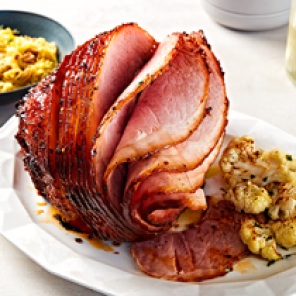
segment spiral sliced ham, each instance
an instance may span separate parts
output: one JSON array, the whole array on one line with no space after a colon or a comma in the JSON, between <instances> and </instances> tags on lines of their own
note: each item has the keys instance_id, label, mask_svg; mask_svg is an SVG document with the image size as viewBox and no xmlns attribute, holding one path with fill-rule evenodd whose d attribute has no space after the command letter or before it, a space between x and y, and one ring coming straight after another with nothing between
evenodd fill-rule
<instances>
[{"instance_id":1,"label":"spiral sliced ham","mask_svg":"<svg viewBox=\"0 0 296 296\"><path fill-rule=\"evenodd\" d=\"M20 104L18 111L20 122L16 137L22 148L25 166L40 194L60 210L66 219L79 230L96 237L120 241L136 241L150 238L168 231L173 223L186 208L205 209L207 205L201 188L206 172L216 158L223 140L227 118L228 102L226 96L223 74L220 65L201 32L170 34L160 43L136 24L125 24L98 35L79 46L63 60L58 69L32 89Z\"/></svg>"}]
</instances>

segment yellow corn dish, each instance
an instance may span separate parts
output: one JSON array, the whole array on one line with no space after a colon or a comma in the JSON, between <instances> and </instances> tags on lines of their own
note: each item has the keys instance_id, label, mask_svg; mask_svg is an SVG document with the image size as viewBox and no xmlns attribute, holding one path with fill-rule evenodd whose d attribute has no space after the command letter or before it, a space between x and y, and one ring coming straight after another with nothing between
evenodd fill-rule
<instances>
[{"instance_id":1,"label":"yellow corn dish","mask_svg":"<svg viewBox=\"0 0 296 296\"><path fill-rule=\"evenodd\" d=\"M43 37L33 38L32 37L19 35L18 31L13 29L0 27L0 92L5 92L17 89L21 87L31 85L39 81L54 70L58 64L57 54L58 50L56 44L53 42L47 42Z\"/></svg>"}]
</instances>

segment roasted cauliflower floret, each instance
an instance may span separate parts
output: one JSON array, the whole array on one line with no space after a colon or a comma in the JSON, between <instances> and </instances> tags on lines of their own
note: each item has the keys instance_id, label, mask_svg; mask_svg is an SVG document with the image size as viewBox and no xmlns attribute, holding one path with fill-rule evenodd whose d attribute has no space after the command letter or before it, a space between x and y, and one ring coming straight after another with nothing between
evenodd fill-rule
<instances>
[{"instance_id":1,"label":"roasted cauliflower floret","mask_svg":"<svg viewBox=\"0 0 296 296\"><path fill-rule=\"evenodd\" d=\"M269 261L273 261L278 260L282 258L281 254L277 252L276 246L276 242L271 229L269 225L265 225L261 224L254 219L248 219L243 222L240 231L240 235L243 242L247 245L249 250L254 254L262 256L262 258L266 259Z\"/></svg>"},{"instance_id":2,"label":"roasted cauliflower floret","mask_svg":"<svg viewBox=\"0 0 296 296\"><path fill-rule=\"evenodd\" d=\"M219 164L225 180L227 184L231 187L237 186L236 184L246 180L253 180L259 176L263 175L265 169L262 165L258 164L258 159L262 156L263 151L255 146L255 143L253 139L247 136L239 138L235 138L230 141L226 149L224 150L221 158Z\"/></svg>"},{"instance_id":3,"label":"roasted cauliflower floret","mask_svg":"<svg viewBox=\"0 0 296 296\"><path fill-rule=\"evenodd\" d=\"M248 247L251 252L271 261L279 260L284 257L277 250L277 245L287 248L296 246L296 161L291 154L286 153L279 149L263 150L255 146L254 140L247 136L235 138L230 141L227 148L223 152L219 163L222 174L226 184L224 198L230 200L238 211L243 211L247 213L257 214L263 212L268 213L269 221L265 224L261 224L254 219L248 219L241 224L240 235L242 240Z\"/></svg>"},{"instance_id":4,"label":"roasted cauliflower floret","mask_svg":"<svg viewBox=\"0 0 296 296\"><path fill-rule=\"evenodd\" d=\"M286 219L296 216L296 159L291 155L279 149L265 150L256 147L253 139L247 136L232 139L223 153L219 162L222 173L227 185L225 198L230 200L235 204L237 211L244 211L248 213L259 213L268 209L269 216L273 219Z\"/></svg>"},{"instance_id":5,"label":"roasted cauliflower floret","mask_svg":"<svg viewBox=\"0 0 296 296\"><path fill-rule=\"evenodd\" d=\"M279 149L268 150L264 151L260 159L264 163L266 167L262 180L264 185L275 182L286 183L290 183L296 186L296 159L293 159L292 155L288 154L283 151Z\"/></svg>"},{"instance_id":6,"label":"roasted cauliflower floret","mask_svg":"<svg viewBox=\"0 0 296 296\"><path fill-rule=\"evenodd\" d=\"M271 189L268 189L273 199L273 201L268 210L268 214L274 221L279 219L284 220L292 218L296 216L296 186L291 183L284 183L282 184L272 184Z\"/></svg>"},{"instance_id":7,"label":"roasted cauliflower floret","mask_svg":"<svg viewBox=\"0 0 296 296\"><path fill-rule=\"evenodd\" d=\"M285 248L290 248L294 246L296 246L296 219L294 218L295 219L291 219L283 221L278 221L271 223L271 228L274 233L276 241L278 244Z\"/></svg>"},{"instance_id":8,"label":"roasted cauliflower floret","mask_svg":"<svg viewBox=\"0 0 296 296\"><path fill-rule=\"evenodd\" d=\"M245 182L239 183L233 188L229 189L224 196L224 198L230 200L234 205L237 211L243 211L246 213L252 213L257 214L262 212L266 210L270 206L272 202L272 198L269 196L268 192L264 187L260 187L256 185L249 181Z\"/></svg>"},{"instance_id":9,"label":"roasted cauliflower floret","mask_svg":"<svg viewBox=\"0 0 296 296\"><path fill-rule=\"evenodd\" d=\"M292 155L286 153L278 149L268 150L264 151L261 149L256 147L253 139L247 136L232 139L224 151L220 160L220 167L226 182L230 187L234 187L238 183L250 180L258 186L264 186L270 183L274 182L291 183L296 185L296 159L293 159Z\"/></svg>"}]
</instances>

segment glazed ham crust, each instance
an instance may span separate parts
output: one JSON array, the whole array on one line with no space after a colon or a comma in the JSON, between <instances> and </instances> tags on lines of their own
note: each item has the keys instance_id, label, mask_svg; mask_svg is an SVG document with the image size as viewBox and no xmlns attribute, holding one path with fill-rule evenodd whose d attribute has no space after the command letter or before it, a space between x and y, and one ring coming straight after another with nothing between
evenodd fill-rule
<instances>
[{"instance_id":1,"label":"glazed ham crust","mask_svg":"<svg viewBox=\"0 0 296 296\"><path fill-rule=\"evenodd\" d=\"M68 220L80 220L78 227L84 232L86 228L90 234L107 238L109 229L115 229L113 237L116 237L120 224L116 222L115 216L96 195L100 195L94 185L90 167L91 151L93 137L102 118L119 95L130 82L138 71L153 55L157 43L152 36L135 24L125 24L117 27L110 31L96 36L77 48L63 60L56 72L44 80L26 96L19 106L18 113L20 120L19 129L16 137L23 149L25 165L30 174L37 189L46 199L59 209ZM122 54L114 56L115 48L120 48L124 53L124 59ZM103 225L98 233L96 225ZM115 80L116 84L107 82Z\"/></svg>"},{"instance_id":2,"label":"glazed ham crust","mask_svg":"<svg viewBox=\"0 0 296 296\"><path fill-rule=\"evenodd\" d=\"M16 137L22 148L25 165L37 190L53 205L58 208L66 219L79 230L92 236L119 241L136 241L152 238L169 230L173 223L186 208L205 209L207 205L201 188L206 172L217 156L223 139L227 122L228 101L226 95L223 73L217 60L201 31L190 34L182 33L172 33L159 43L151 35L134 23L120 25L112 30L98 35L79 46L63 60L58 69L33 88L18 107L19 127Z\"/></svg>"}]
</instances>

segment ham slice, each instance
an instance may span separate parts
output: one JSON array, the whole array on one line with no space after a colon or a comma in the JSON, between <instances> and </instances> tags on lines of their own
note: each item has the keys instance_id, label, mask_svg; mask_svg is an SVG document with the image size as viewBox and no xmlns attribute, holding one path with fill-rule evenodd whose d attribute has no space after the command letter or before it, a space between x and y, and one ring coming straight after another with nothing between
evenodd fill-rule
<instances>
[{"instance_id":1,"label":"ham slice","mask_svg":"<svg viewBox=\"0 0 296 296\"><path fill-rule=\"evenodd\" d=\"M102 191L102 187L107 186L103 182L104 173L111 160L115 150L118 145L130 116L133 111L140 92L148 85L165 72L176 55L175 48L179 47L180 39L178 35L171 35L158 47L154 55L125 90L114 103L104 117L101 122L95 137L95 144L92 151L93 157L93 166L95 169L96 175L96 179L98 186L98 190ZM113 206L117 206L113 201Z\"/></svg>"},{"instance_id":2,"label":"ham slice","mask_svg":"<svg viewBox=\"0 0 296 296\"><path fill-rule=\"evenodd\" d=\"M115 164L117 165L125 161L142 158L166 146L178 143L186 139L197 127L203 118L207 96L209 78L209 74L206 63L203 57L203 52L198 44L195 44L193 39L185 34L179 34L179 47L172 49L178 51L175 58L170 65L170 69L164 73L151 85L143 90L136 107L126 127L112 159L109 165L108 171L112 169Z\"/></svg>"},{"instance_id":3,"label":"ham slice","mask_svg":"<svg viewBox=\"0 0 296 296\"><path fill-rule=\"evenodd\" d=\"M222 135L216 146L207 158L203 161L204 162L193 170L182 172L164 172L156 173L145 179L137 188L134 192L129 192L130 196L129 198L125 197L125 202L127 202L129 206L124 206L124 209L132 211L129 214L132 219L137 221L137 225L144 225L148 228L150 232L155 233L166 226L169 229L171 225L186 207L195 210L206 209L207 205L201 187L204 182L205 175L211 165L216 158L222 143L223 137ZM161 218L157 222L156 215L157 213L161 213ZM171 209L174 209L175 216L171 215ZM153 215L153 221L150 219ZM166 216L166 208L168 212Z\"/></svg>"},{"instance_id":4,"label":"ham slice","mask_svg":"<svg viewBox=\"0 0 296 296\"><path fill-rule=\"evenodd\" d=\"M228 102L225 88L223 74L219 63L210 48L202 32L200 31L191 35L198 40L206 55L206 59L210 72L210 79L208 99L206 105L207 113L203 120L196 130L186 140L176 145L161 150L150 157L137 162L133 169L129 171L129 175L127 181L127 188L132 182L136 183L153 173L153 172L163 170L183 170L183 166L188 170L197 167L216 145L227 123Z\"/></svg>"},{"instance_id":5,"label":"ham slice","mask_svg":"<svg viewBox=\"0 0 296 296\"><path fill-rule=\"evenodd\" d=\"M198 194L194 199L195 192L203 183L204 179L204 175L216 157L223 139L221 135L227 123L228 100L227 100L223 76L219 63L210 48L202 32L200 31L191 35L194 39L198 41L205 54L207 63L210 70L210 77L208 98L206 104L207 114L194 132L184 141L173 146L162 149L147 158L136 161L129 165L125 186L123 206L127 219L133 219L139 227L143 225L152 232L160 231L159 226L168 228L174 217L171 213L170 200L173 200L174 212L177 217L187 207L194 209L205 209L207 204L203 201ZM146 221L148 211L147 202L148 200L151 208L153 203L153 212L161 210L161 220L157 224L154 216L154 224L150 221ZM169 212L165 222L165 207ZM118 174L115 179L118 180ZM177 202L177 195L179 198Z\"/></svg>"},{"instance_id":6,"label":"ham slice","mask_svg":"<svg viewBox=\"0 0 296 296\"><path fill-rule=\"evenodd\" d=\"M221 202L211 205L207 213L199 224L182 232L170 233L163 234L153 239L145 241L133 243L131 247L131 253L140 269L145 273L151 276L167 280L182 281L200 281L224 275L232 270L234 263L248 255L249 251L240 238L239 232L241 223L247 216L236 211L231 203L227 201L221 201Z\"/></svg>"},{"instance_id":7,"label":"ham slice","mask_svg":"<svg viewBox=\"0 0 296 296\"><path fill-rule=\"evenodd\" d=\"M167 38L178 38L178 43L171 45L170 50L173 54L177 49L178 53L166 64L171 66L157 78L153 84L147 86L140 95L137 105L125 128L122 136L114 154L106 170L104 178L106 187L112 189L108 193L115 207L120 207L120 199L118 202L118 197L123 196L123 186L119 187L114 185L120 183L119 178L125 178L124 174L119 174L117 170L124 171L120 166L139 158L145 157L168 145L172 145L183 140L196 128L203 118L207 96L209 73L198 46L193 47L192 40L185 34L175 34ZM162 47L158 53L158 50L149 63L155 64L154 59L159 59L159 55L163 52ZM161 44L166 48L170 48L166 45L167 39ZM149 75L153 77L157 75L150 71ZM192 109L188 107L192 105L196 107ZM142 71L147 72L147 67ZM181 87L186 84L186 88ZM143 76L141 72L140 77Z\"/></svg>"},{"instance_id":8,"label":"ham slice","mask_svg":"<svg viewBox=\"0 0 296 296\"><path fill-rule=\"evenodd\" d=\"M138 112L149 115L154 108L156 113L166 108L166 113L157 116L164 121L171 120L171 124L175 124L174 116L168 118L164 117L176 111L176 106L170 103L179 99L174 97L177 92L183 99L182 104L193 104L197 106L194 111L189 108L178 111L185 118L183 130L186 138L186 131L197 127L203 118L206 106L209 75L206 64L198 46L187 35L175 33L167 37L159 46L154 55L129 86L119 97L105 116L98 130L96 142L94 147L95 153L94 161L96 169L96 178L98 186L105 189L104 195L107 203L113 208L130 224L130 228L135 232L135 238L150 236L155 233L142 228L140 224L136 224L130 218L129 207L121 202L124 195L125 179L127 172L126 162L131 163L135 158L146 157L146 153L150 153L167 145L172 145L177 141L182 140L181 129L178 130L180 139L177 140L177 132L163 132L164 123L158 122L159 126L147 131L147 138L152 140L151 145L142 138L138 141L134 139L132 140L134 147L130 147L136 154L127 154L120 161L117 151L122 156L121 144L124 140L125 135L130 133L129 126L133 126L138 129L136 124L137 120L139 125L143 124L148 128L149 117L139 116ZM182 82L192 86L185 92L181 92L178 85L177 89L165 87L166 91L159 91L161 85L167 85L169 79L178 77ZM142 91L138 99L137 97L138 91ZM189 63L191 70L186 72ZM158 230L163 231L167 227L163 227ZM139 150L140 145L145 148ZM104 171L104 179L101 177ZM183 203L183 210L186 205ZM191 117L191 121L186 120ZM192 96L193 91L196 95Z\"/></svg>"}]
</instances>

